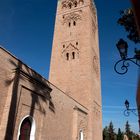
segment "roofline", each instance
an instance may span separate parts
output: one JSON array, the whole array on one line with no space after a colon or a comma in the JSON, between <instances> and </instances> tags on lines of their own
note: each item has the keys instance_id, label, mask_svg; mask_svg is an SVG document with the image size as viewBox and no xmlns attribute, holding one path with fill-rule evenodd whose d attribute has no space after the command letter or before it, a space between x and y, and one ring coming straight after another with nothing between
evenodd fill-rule
<instances>
[{"instance_id":1,"label":"roofline","mask_svg":"<svg viewBox=\"0 0 140 140\"><path fill-rule=\"evenodd\" d=\"M47 81L50 85L51 87L51 85L58 89L60 91L65 95L74 101L87 110L89 109L87 108L83 105L70 96L68 95L63 91L52 83L47 80L47 79L37 72L30 67L26 64L24 63L14 55L7 50L2 46L0 44L0 49L1 49L7 53L11 56L18 61L19 61L28 68L32 71L34 72L40 77Z\"/></svg>"},{"instance_id":2,"label":"roofline","mask_svg":"<svg viewBox=\"0 0 140 140\"><path fill-rule=\"evenodd\" d=\"M2 46L0 44L0 49L1 49L7 53L15 59L20 62L28 68L34 72L39 76L43 78L43 79L49 81L47 79L33 69L29 66L19 59L14 55L7 50Z\"/></svg>"}]
</instances>

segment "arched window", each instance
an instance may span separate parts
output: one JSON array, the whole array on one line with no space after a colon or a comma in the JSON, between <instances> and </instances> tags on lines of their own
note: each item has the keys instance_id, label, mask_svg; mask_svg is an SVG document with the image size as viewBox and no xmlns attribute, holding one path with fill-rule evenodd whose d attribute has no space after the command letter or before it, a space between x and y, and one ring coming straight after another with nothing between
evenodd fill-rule
<instances>
[{"instance_id":1,"label":"arched window","mask_svg":"<svg viewBox=\"0 0 140 140\"><path fill-rule=\"evenodd\" d=\"M75 1L74 6L77 7L77 1Z\"/></svg>"},{"instance_id":2,"label":"arched window","mask_svg":"<svg viewBox=\"0 0 140 140\"><path fill-rule=\"evenodd\" d=\"M19 126L18 134L17 139L18 140L34 140L35 138L35 123L34 119L30 116L27 116L23 118Z\"/></svg>"},{"instance_id":3,"label":"arched window","mask_svg":"<svg viewBox=\"0 0 140 140\"><path fill-rule=\"evenodd\" d=\"M84 135L82 130L80 130L79 133L79 140L84 140Z\"/></svg>"},{"instance_id":4,"label":"arched window","mask_svg":"<svg viewBox=\"0 0 140 140\"><path fill-rule=\"evenodd\" d=\"M72 3L69 3L68 5L70 10L72 7Z\"/></svg>"},{"instance_id":5,"label":"arched window","mask_svg":"<svg viewBox=\"0 0 140 140\"><path fill-rule=\"evenodd\" d=\"M73 25L76 26L76 21L73 21Z\"/></svg>"},{"instance_id":6,"label":"arched window","mask_svg":"<svg viewBox=\"0 0 140 140\"><path fill-rule=\"evenodd\" d=\"M72 59L75 59L75 52L72 52Z\"/></svg>"},{"instance_id":7,"label":"arched window","mask_svg":"<svg viewBox=\"0 0 140 140\"><path fill-rule=\"evenodd\" d=\"M22 123L21 125L20 132L19 140L30 140L31 126L32 125L30 120L29 117L27 118L25 118Z\"/></svg>"},{"instance_id":8,"label":"arched window","mask_svg":"<svg viewBox=\"0 0 140 140\"><path fill-rule=\"evenodd\" d=\"M66 60L69 60L69 53L66 53Z\"/></svg>"},{"instance_id":9,"label":"arched window","mask_svg":"<svg viewBox=\"0 0 140 140\"><path fill-rule=\"evenodd\" d=\"M62 6L62 10L64 8L66 8L66 4L63 4Z\"/></svg>"}]
</instances>

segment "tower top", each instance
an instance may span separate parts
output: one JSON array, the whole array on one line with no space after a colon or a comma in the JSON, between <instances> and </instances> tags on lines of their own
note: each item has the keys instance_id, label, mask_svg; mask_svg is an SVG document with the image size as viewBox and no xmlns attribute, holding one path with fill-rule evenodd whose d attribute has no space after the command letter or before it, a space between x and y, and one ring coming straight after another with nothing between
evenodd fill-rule
<instances>
[{"instance_id":1,"label":"tower top","mask_svg":"<svg viewBox=\"0 0 140 140\"><path fill-rule=\"evenodd\" d=\"M91 5L95 6L94 1L95 0L58 0L58 7L57 11L62 11L66 10L66 11L74 8L81 7L87 5Z\"/></svg>"}]
</instances>

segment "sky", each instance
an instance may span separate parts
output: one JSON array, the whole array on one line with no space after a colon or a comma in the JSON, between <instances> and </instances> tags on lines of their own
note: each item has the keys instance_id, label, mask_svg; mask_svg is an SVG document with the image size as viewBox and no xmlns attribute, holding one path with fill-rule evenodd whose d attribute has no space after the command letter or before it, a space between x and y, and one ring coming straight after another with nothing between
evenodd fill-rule
<instances>
[{"instance_id":1,"label":"sky","mask_svg":"<svg viewBox=\"0 0 140 140\"><path fill-rule=\"evenodd\" d=\"M118 75L114 70L114 65L120 58L116 48L116 44L119 39L123 38L128 42L129 46L129 56L133 56L133 49L138 46L131 42L126 38L126 33L123 28L117 24L117 20L119 17L119 11L131 7L129 0L95 0L98 16L99 39L101 74L101 88L103 112L103 127L109 124L110 121L112 121L114 125L116 132L119 127L124 131L124 126L127 120L128 120L130 124L133 131L138 132L138 118L131 113L129 117L124 117L123 112L125 109L124 102L127 98L130 103L130 107L134 108L136 107L136 103L135 99L136 95L137 79L137 75L138 69L136 65L130 64L129 70L127 74L123 75ZM57 0L21 0L23 1L15 0L0 0L0 44L18 58L35 70L43 76L48 78L52 45L54 26L55 20L56 8Z\"/></svg>"}]
</instances>

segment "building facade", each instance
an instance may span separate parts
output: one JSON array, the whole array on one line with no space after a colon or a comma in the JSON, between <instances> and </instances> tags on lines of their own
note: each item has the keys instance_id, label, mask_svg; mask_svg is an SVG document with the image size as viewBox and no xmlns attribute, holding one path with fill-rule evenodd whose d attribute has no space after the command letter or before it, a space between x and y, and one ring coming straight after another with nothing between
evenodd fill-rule
<instances>
[{"instance_id":1,"label":"building facade","mask_svg":"<svg viewBox=\"0 0 140 140\"><path fill-rule=\"evenodd\" d=\"M102 140L102 121L101 104L100 81L99 51L98 44L98 31L97 18L95 4L90 0L59 0L57 10L53 44L50 70L49 81L44 78L39 74L15 57L1 46L0 49L0 96L1 94L0 103L0 136L1 140Z\"/></svg>"}]
</instances>

